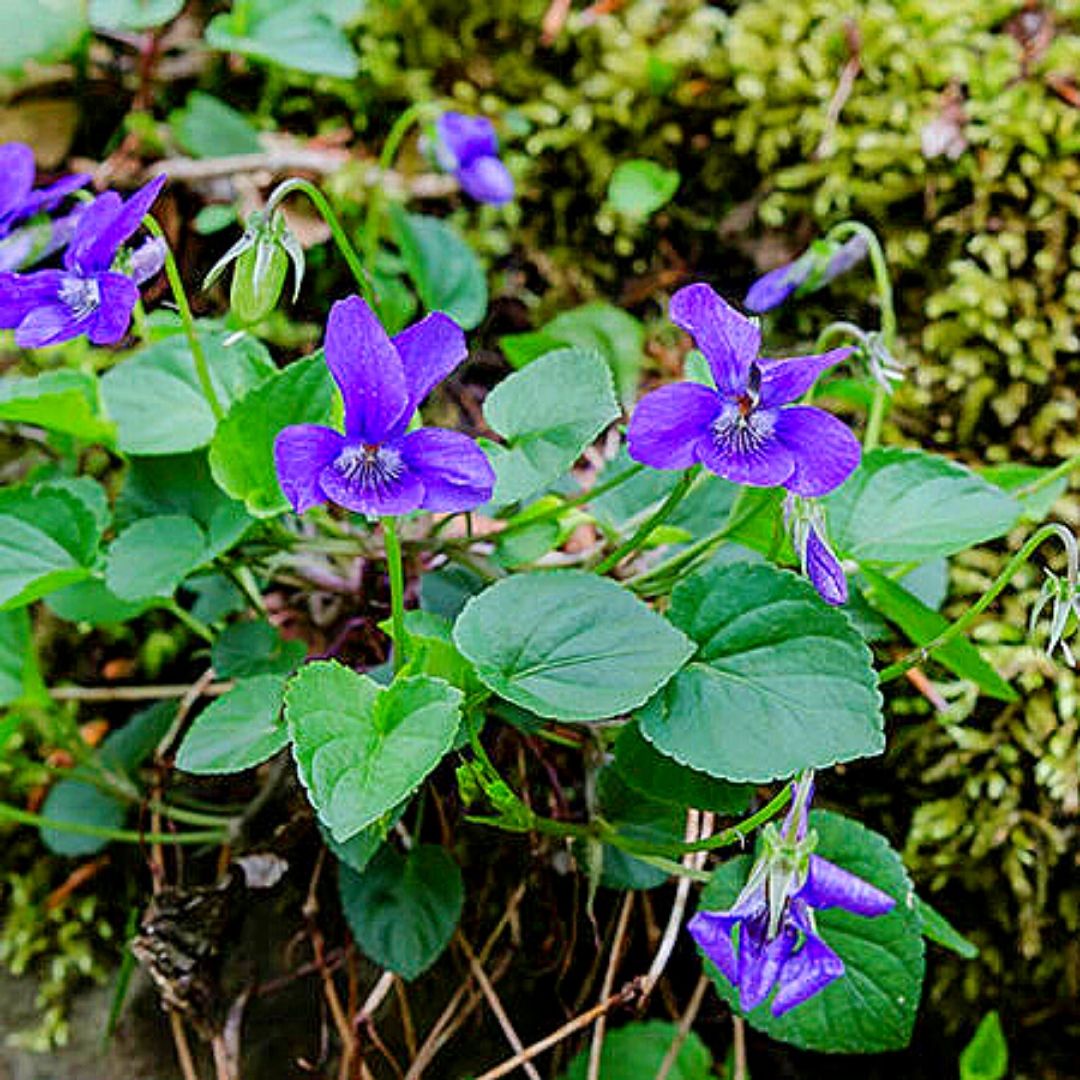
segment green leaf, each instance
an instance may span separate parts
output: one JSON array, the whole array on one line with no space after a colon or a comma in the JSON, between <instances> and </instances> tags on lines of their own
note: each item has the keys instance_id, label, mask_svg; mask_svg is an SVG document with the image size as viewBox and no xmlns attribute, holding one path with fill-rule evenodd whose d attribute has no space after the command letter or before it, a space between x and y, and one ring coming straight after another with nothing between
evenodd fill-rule
<instances>
[{"instance_id":1,"label":"green leaf","mask_svg":"<svg viewBox=\"0 0 1080 1080\"><path fill-rule=\"evenodd\" d=\"M339 395L322 356L318 354L292 364L252 390L235 403L218 427L210 449L210 465L216 482L232 496L243 501L250 513L258 517L270 517L288 509L289 505L279 486L273 455L274 441L282 429L289 425L305 423L339 426L341 411Z\"/></svg>"},{"instance_id":2,"label":"green leaf","mask_svg":"<svg viewBox=\"0 0 1080 1080\"><path fill-rule=\"evenodd\" d=\"M408 796L435 767L450 748L460 722L461 693L440 680L423 677L398 679L389 687L381 688L372 680L330 661L307 664L290 682L286 696L286 712L300 777L321 820L341 843L357 833Z\"/></svg>"},{"instance_id":3,"label":"green leaf","mask_svg":"<svg viewBox=\"0 0 1080 1080\"><path fill-rule=\"evenodd\" d=\"M454 620L471 597L479 594L486 586L486 581L472 570L452 563L448 563L438 569L425 573L420 579L420 599L423 610Z\"/></svg>"},{"instance_id":4,"label":"green leaf","mask_svg":"<svg viewBox=\"0 0 1080 1080\"><path fill-rule=\"evenodd\" d=\"M540 491L563 475L597 436L620 415L607 366L595 351L567 348L554 351L504 380L489 394L484 404L484 415L490 427L507 441L507 447L484 444L498 477L492 501L498 506L520 501Z\"/></svg>"},{"instance_id":5,"label":"green leaf","mask_svg":"<svg viewBox=\"0 0 1080 1080\"><path fill-rule=\"evenodd\" d=\"M620 400L627 407L633 404L644 357L645 331L642 322L624 310L606 302L594 302L559 314L543 328L543 334L564 345L593 349L601 355L611 370Z\"/></svg>"},{"instance_id":6,"label":"green leaf","mask_svg":"<svg viewBox=\"0 0 1080 1080\"><path fill-rule=\"evenodd\" d=\"M467 692L480 687L468 662L461 654L454 643L452 635L453 624L450 618L422 610L410 610L405 613L405 629L409 644L409 654L406 673L426 675L445 680L449 684ZM393 633L392 620L388 618L379 624L380 629L392 637Z\"/></svg>"},{"instance_id":7,"label":"green leaf","mask_svg":"<svg viewBox=\"0 0 1080 1080\"><path fill-rule=\"evenodd\" d=\"M886 915L867 918L837 908L815 911L818 934L842 957L846 973L812 998L779 1018L773 1017L766 1002L745 1017L750 1024L775 1039L809 1050L839 1053L873 1053L902 1049L909 1042L920 1000L925 967L921 922L914 908L912 887L901 860L881 836L840 815L816 810L810 817L810 825L817 833L816 853L867 881L896 899L896 906ZM743 855L721 865L702 894L699 907L703 910L730 909L746 880L753 859ZM738 1012L737 992L710 962L707 967L721 996Z\"/></svg>"},{"instance_id":8,"label":"green leaf","mask_svg":"<svg viewBox=\"0 0 1080 1080\"><path fill-rule=\"evenodd\" d=\"M602 1080L639 1080L657 1076L670 1048L679 1036L678 1025L665 1021L649 1020L630 1023L607 1034L601 1054L599 1075ZM668 1080L709 1080L714 1075L712 1058L706 1046L694 1031L690 1030L668 1075ZM587 1080L590 1050L587 1045L572 1059L561 1080Z\"/></svg>"},{"instance_id":9,"label":"green leaf","mask_svg":"<svg viewBox=\"0 0 1080 1080\"><path fill-rule=\"evenodd\" d=\"M449 943L462 914L464 891L460 869L444 848L421 844L403 856L391 847L384 847L360 875L342 866L339 876L339 890L344 914L359 948L375 963L409 980L414 979L433 964Z\"/></svg>"},{"instance_id":10,"label":"green leaf","mask_svg":"<svg viewBox=\"0 0 1080 1080\"><path fill-rule=\"evenodd\" d=\"M607 199L615 210L632 218L645 219L667 204L674 196L680 184L679 172L664 167L653 161L642 159L635 159L618 164L609 182Z\"/></svg>"},{"instance_id":11,"label":"green leaf","mask_svg":"<svg viewBox=\"0 0 1080 1080\"><path fill-rule=\"evenodd\" d=\"M409 214L395 205L391 210L391 219L395 237L406 269L425 307L430 311L441 311L449 315L465 330L477 328L487 312L488 292L484 269L474 252L451 226L440 219L421 215Z\"/></svg>"},{"instance_id":12,"label":"green leaf","mask_svg":"<svg viewBox=\"0 0 1080 1080\"><path fill-rule=\"evenodd\" d=\"M196 522L184 515L163 515L138 521L120 533L108 550L106 566L106 584L109 590L122 600L137 601L160 597L170 597L187 575L207 560L206 536Z\"/></svg>"},{"instance_id":13,"label":"green leaf","mask_svg":"<svg viewBox=\"0 0 1080 1080\"><path fill-rule=\"evenodd\" d=\"M979 468L979 475L991 483L1014 495L1022 507L1023 519L1031 523L1041 523L1050 515L1056 502L1067 492L1069 481L1068 477L1062 476L1032 494L1026 494L1024 489L1042 479L1050 470L1033 466L1013 463Z\"/></svg>"},{"instance_id":14,"label":"green leaf","mask_svg":"<svg viewBox=\"0 0 1080 1080\"><path fill-rule=\"evenodd\" d=\"M38 485L35 490L39 493L49 491L63 491L75 497L92 516L100 533L105 531L112 523L112 511L109 505L109 497L104 487L97 481L88 476L55 477Z\"/></svg>"},{"instance_id":15,"label":"green leaf","mask_svg":"<svg viewBox=\"0 0 1080 1080\"><path fill-rule=\"evenodd\" d=\"M218 677L225 679L237 678L241 679L264 674L290 675L303 660L306 654L306 646L303 641L285 641L276 628L266 621L244 621L231 624L215 640L211 651L212 665Z\"/></svg>"},{"instance_id":16,"label":"green leaf","mask_svg":"<svg viewBox=\"0 0 1080 1080\"><path fill-rule=\"evenodd\" d=\"M182 10L185 0L90 0L89 8L90 22L95 29L140 31L158 27L175 18Z\"/></svg>"},{"instance_id":17,"label":"green leaf","mask_svg":"<svg viewBox=\"0 0 1080 1080\"><path fill-rule=\"evenodd\" d=\"M889 620L897 625L915 645L924 646L945 631L951 625L946 618L929 608L899 584L868 567L862 567L861 574L867 586L863 591L868 601ZM943 647L934 650L932 657L961 678L970 680L987 695L998 700L1009 702L1018 700L1017 693L994 668L989 665L973 644L963 637L957 637Z\"/></svg>"},{"instance_id":18,"label":"green leaf","mask_svg":"<svg viewBox=\"0 0 1080 1080\"><path fill-rule=\"evenodd\" d=\"M261 674L240 681L230 690L212 703L197 716L179 748L176 761L177 767L183 771L196 774L218 774L239 772L257 765L275 755L289 743L289 729L280 717L285 681L284 674Z\"/></svg>"},{"instance_id":19,"label":"green leaf","mask_svg":"<svg viewBox=\"0 0 1080 1080\"><path fill-rule=\"evenodd\" d=\"M938 556L947 556L1006 533L1017 521L1022 510L1014 498L953 461L919 451L892 448L875 450L865 455L859 468L839 490L826 498L831 538L839 554L862 562L921 563Z\"/></svg>"},{"instance_id":20,"label":"green leaf","mask_svg":"<svg viewBox=\"0 0 1080 1080\"><path fill-rule=\"evenodd\" d=\"M153 516L177 514L192 518L206 534L207 559L222 554L238 542L253 522L243 505L230 497L213 481L205 450L186 454L131 458L117 508L117 517L122 525Z\"/></svg>"},{"instance_id":21,"label":"green leaf","mask_svg":"<svg viewBox=\"0 0 1080 1080\"><path fill-rule=\"evenodd\" d=\"M215 421L211 408L203 396L185 337L175 335L140 350L105 374L101 381L101 392L108 414L117 422L117 447L126 453L151 455L183 453L207 445L214 434ZM203 332L200 337L217 394L224 408L277 371L264 347L248 335L227 346L223 334Z\"/></svg>"},{"instance_id":22,"label":"green leaf","mask_svg":"<svg viewBox=\"0 0 1080 1080\"><path fill-rule=\"evenodd\" d=\"M318 0L250 0L242 10L216 15L206 27L205 40L210 47L233 52L309 74L352 79L359 73L359 60L347 37L324 11Z\"/></svg>"},{"instance_id":23,"label":"green leaf","mask_svg":"<svg viewBox=\"0 0 1080 1080\"><path fill-rule=\"evenodd\" d=\"M357 874L362 873L386 840L390 829L400 820L409 802L408 797L396 807L388 811L374 823L353 836L347 842L339 843L322 823L317 822L324 842L337 859Z\"/></svg>"},{"instance_id":24,"label":"green leaf","mask_svg":"<svg viewBox=\"0 0 1080 1080\"><path fill-rule=\"evenodd\" d=\"M36 660L32 644L31 627L28 611L23 608L9 611L0 611L0 706L6 706L20 699L29 688L36 666Z\"/></svg>"},{"instance_id":25,"label":"green leaf","mask_svg":"<svg viewBox=\"0 0 1080 1080\"><path fill-rule=\"evenodd\" d=\"M637 723L632 721L623 726L615 743L615 768L626 784L644 796L675 806L705 810L726 815L739 814L746 810L753 792L753 786L733 784L680 764L657 751L643 736Z\"/></svg>"},{"instance_id":26,"label":"green leaf","mask_svg":"<svg viewBox=\"0 0 1080 1080\"><path fill-rule=\"evenodd\" d=\"M193 91L189 95L183 108L170 114L170 124L177 140L188 153L200 158L210 158L259 153L262 149L257 130L250 124L245 115L212 95L199 91Z\"/></svg>"},{"instance_id":27,"label":"green leaf","mask_svg":"<svg viewBox=\"0 0 1080 1080\"><path fill-rule=\"evenodd\" d=\"M682 764L727 780L762 782L789 776L805 768L820 768L882 752L884 745L881 699L868 648L843 614L822 602L808 582L770 565L711 566L675 586L668 618L698 644L694 658L638 713L642 732L656 748Z\"/></svg>"},{"instance_id":28,"label":"green leaf","mask_svg":"<svg viewBox=\"0 0 1080 1080\"><path fill-rule=\"evenodd\" d=\"M512 577L502 580L468 602L455 624L454 640L486 686L504 698L543 717L585 721L615 717L643 703L675 674L693 652L693 644L660 616L613 581L580 571L564 570Z\"/></svg>"},{"instance_id":29,"label":"green leaf","mask_svg":"<svg viewBox=\"0 0 1080 1080\"><path fill-rule=\"evenodd\" d=\"M77 583L50 594L45 599L46 604L58 617L70 622L85 622L97 626L126 623L158 604L156 597L135 601L123 600L110 591L103 580L95 577Z\"/></svg>"},{"instance_id":30,"label":"green leaf","mask_svg":"<svg viewBox=\"0 0 1080 1080\"><path fill-rule=\"evenodd\" d=\"M78 50L89 30L85 9L85 0L35 0L30 5L23 0L0 0L0 21L14 31L0 36L0 71L7 73L20 73L28 61L45 64L64 60Z\"/></svg>"},{"instance_id":31,"label":"green leaf","mask_svg":"<svg viewBox=\"0 0 1080 1080\"><path fill-rule=\"evenodd\" d=\"M66 586L90 577L91 569L96 558L99 534L93 515L76 496L61 489L17 487L0 491L0 609L21 606Z\"/></svg>"},{"instance_id":32,"label":"green leaf","mask_svg":"<svg viewBox=\"0 0 1080 1080\"><path fill-rule=\"evenodd\" d=\"M499 344L509 364L516 369L524 367L533 361L565 344L557 340L544 330L533 332L527 332L505 335L499 338Z\"/></svg>"},{"instance_id":33,"label":"green leaf","mask_svg":"<svg viewBox=\"0 0 1080 1080\"><path fill-rule=\"evenodd\" d=\"M960 1080L1003 1080L1008 1071L1008 1048L998 1013L992 1010L984 1016L974 1036L962 1052L959 1059Z\"/></svg>"},{"instance_id":34,"label":"green leaf","mask_svg":"<svg viewBox=\"0 0 1080 1080\"><path fill-rule=\"evenodd\" d=\"M921 921L922 931L926 938L966 959L975 959L979 954L979 949L959 932L942 914L921 898L915 897L915 909Z\"/></svg>"},{"instance_id":35,"label":"green leaf","mask_svg":"<svg viewBox=\"0 0 1080 1080\"><path fill-rule=\"evenodd\" d=\"M100 442L111 446L115 433L115 425L101 414L98 398L98 386L95 378L83 372L68 370L57 370L30 377L9 376L0 381L0 420L35 425L49 430L71 435L88 442Z\"/></svg>"},{"instance_id":36,"label":"green leaf","mask_svg":"<svg viewBox=\"0 0 1080 1080\"><path fill-rule=\"evenodd\" d=\"M628 785L617 769L607 766L600 770L597 779L597 808L601 817L627 838L653 844L677 844L683 840L686 816L681 807L645 796ZM666 882L670 876L668 872L636 858L629 853L606 843L603 847L601 884L612 889L652 889Z\"/></svg>"}]
</instances>

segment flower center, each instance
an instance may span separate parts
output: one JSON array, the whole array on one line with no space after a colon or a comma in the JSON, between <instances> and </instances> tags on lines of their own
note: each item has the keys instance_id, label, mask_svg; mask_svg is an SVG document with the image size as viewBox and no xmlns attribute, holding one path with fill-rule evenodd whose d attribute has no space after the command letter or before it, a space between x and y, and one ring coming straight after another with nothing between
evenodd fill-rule
<instances>
[{"instance_id":1,"label":"flower center","mask_svg":"<svg viewBox=\"0 0 1080 1080\"><path fill-rule=\"evenodd\" d=\"M100 305L101 298L99 285L95 279L69 276L61 281L58 292L59 300L68 307L74 319L82 319L93 313Z\"/></svg>"},{"instance_id":2,"label":"flower center","mask_svg":"<svg viewBox=\"0 0 1080 1080\"><path fill-rule=\"evenodd\" d=\"M404 471L405 465L401 453L392 448L375 444L354 444L345 447L333 462L333 468L344 478L369 491L383 489L398 479Z\"/></svg>"},{"instance_id":3,"label":"flower center","mask_svg":"<svg viewBox=\"0 0 1080 1080\"><path fill-rule=\"evenodd\" d=\"M773 415L768 411L756 410L756 402L751 395L745 394L736 399L727 401L711 425L711 433L716 444L721 450L741 454L753 454L760 450L773 433L775 422Z\"/></svg>"}]
</instances>

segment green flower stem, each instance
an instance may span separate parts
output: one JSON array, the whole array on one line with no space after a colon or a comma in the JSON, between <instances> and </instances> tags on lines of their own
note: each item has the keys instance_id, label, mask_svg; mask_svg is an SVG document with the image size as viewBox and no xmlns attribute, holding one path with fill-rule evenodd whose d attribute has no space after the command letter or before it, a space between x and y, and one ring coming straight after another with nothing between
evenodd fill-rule
<instances>
[{"instance_id":1,"label":"green flower stem","mask_svg":"<svg viewBox=\"0 0 1080 1080\"><path fill-rule=\"evenodd\" d=\"M700 467L694 467L685 471L668 496L652 515L644 521L628 540L605 558L595 568L595 572L600 575L605 574L616 567L623 559L639 549L653 532L667 520L686 496L700 473Z\"/></svg>"},{"instance_id":2,"label":"green flower stem","mask_svg":"<svg viewBox=\"0 0 1080 1080\"><path fill-rule=\"evenodd\" d=\"M165 255L165 270L178 310L193 359L200 388L218 422L224 417L225 411L214 387L205 353L200 342L189 302L175 258L162 228L152 216L148 215L143 218L143 223L149 232L163 243Z\"/></svg>"},{"instance_id":3,"label":"green flower stem","mask_svg":"<svg viewBox=\"0 0 1080 1080\"><path fill-rule=\"evenodd\" d=\"M1074 471L1080 469L1080 454L1068 458L1049 470L1040 477L1027 484L1020 487L1013 493L1018 497L1022 498L1036 494L1052 485L1058 480L1069 478Z\"/></svg>"},{"instance_id":4,"label":"green flower stem","mask_svg":"<svg viewBox=\"0 0 1080 1080\"><path fill-rule=\"evenodd\" d=\"M225 842L228 838L228 830L220 829L171 834L118 829L81 822L53 819L0 802L0 819L27 825L80 835L90 836L112 841L137 844L213 844Z\"/></svg>"},{"instance_id":5,"label":"green flower stem","mask_svg":"<svg viewBox=\"0 0 1080 1080\"><path fill-rule=\"evenodd\" d=\"M656 566L628 580L625 584L641 595L657 595L665 591L673 577L687 573L698 565L718 547L726 541L727 537L756 513L757 507L752 505L747 497L749 489L744 487L740 491L729 513L727 521L722 527L692 543Z\"/></svg>"},{"instance_id":6,"label":"green flower stem","mask_svg":"<svg viewBox=\"0 0 1080 1080\"><path fill-rule=\"evenodd\" d=\"M393 667L395 675L401 671L405 664L408 645L405 624L404 593L404 576L400 541L398 536L396 519L392 517L383 517L382 522L390 585L393 638Z\"/></svg>"},{"instance_id":7,"label":"green flower stem","mask_svg":"<svg viewBox=\"0 0 1080 1080\"><path fill-rule=\"evenodd\" d=\"M364 264L370 273L374 274L377 260L385 196L381 178L391 169L403 139L412 125L422 119L429 108L428 103L415 103L399 115L392 126L383 145L378 164L379 174L375 184L369 186L368 204L362 234L362 248Z\"/></svg>"},{"instance_id":8,"label":"green flower stem","mask_svg":"<svg viewBox=\"0 0 1080 1080\"><path fill-rule=\"evenodd\" d=\"M1038 547L1053 535L1065 541L1067 548L1073 544L1073 538L1064 525L1057 523L1050 523L1037 530L1013 557L983 595L958 619L929 643L910 652L900 660L886 668L879 675L879 683L885 683L895 680L930 657L935 652L963 634L990 605L1030 559Z\"/></svg>"},{"instance_id":9,"label":"green flower stem","mask_svg":"<svg viewBox=\"0 0 1080 1080\"><path fill-rule=\"evenodd\" d=\"M866 242L879 302L882 341L890 354L895 351L897 324L894 293L883 248L875 232L863 223L855 221L847 221L840 224L830 231L826 238L839 242L857 234ZM863 450L874 449L879 443L888 400L887 391L880 384L876 384L863 440Z\"/></svg>"},{"instance_id":10,"label":"green flower stem","mask_svg":"<svg viewBox=\"0 0 1080 1080\"><path fill-rule=\"evenodd\" d=\"M365 300L371 307L375 308L375 297L370 277L365 271L363 264L340 221L323 192L314 184L304 179L293 177L276 188L268 201L265 212L269 216L288 195L295 191L300 191L308 197L330 229L334 241L346 262Z\"/></svg>"},{"instance_id":11,"label":"green flower stem","mask_svg":"<svg viewBox=\"0 0 1080 1080\"><path fill-rule=\"evenodd\" d=\"M170 600L163 606L197 636L211 644L215 641L215 634L208 625L183 608L174 600Z\"/></svg>"},{"instance_id":12,"label":"green flower stem","mask_svg":"<svg viewBox=\"0 0 1080 1080\"><path fill-rule=\"evenodd\" d=\"M218 814L206 813L186 809L161 802L152 802L147 806L150 810L159 812L163 816L175 821L186 824L208 827L220 830L228 828L228 819Z\"/></svg>"}]
</instances>

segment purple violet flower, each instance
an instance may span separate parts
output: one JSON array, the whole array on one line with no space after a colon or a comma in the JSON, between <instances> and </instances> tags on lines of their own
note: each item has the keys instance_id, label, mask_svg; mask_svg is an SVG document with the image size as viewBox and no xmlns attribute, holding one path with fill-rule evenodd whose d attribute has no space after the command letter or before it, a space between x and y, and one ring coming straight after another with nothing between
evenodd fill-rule
<instances>
[{"instance_id":1,"label":"purple violet flower","mask_svg":"<svg viewBox=\"0 0 1080 1080\"><path fill-rule=\"evenodd\" d=\"M843 567L828 542L824 510L818 503L789 494L784 505L784 518L803 571L824 601L837 607L846 603L849 595L846 576Z\"/></svg>"},{"instance_id":2,"label":"purple violet flower","mask_svg":"<svg viewBox=\"0 0 1080 1080\"><path fill-rule=\"evenodd\" d=\"M673 322L691 334L708 362L717 389L694 383L670 384L646 395L638 404L629 423L628 447L631 458L657 469L684 469L698 463L734 483L765 487L781 485L797 495L822 496L843 483L858 464L861 446L844 423L819 408L791 404L808 391L820 374L851 354L852 348L842 348L820 355L777 360L757 358L762 338L757 325L734 310L706 284L694 284L679 291L672 297L669 314Z\"/></svg>"},{"instance_id":3,"label":"purple violet flower","mask_svg":"<svg viewBox=\"0 0 1080 1080\"><path fill-rule=\"evenodd\" d=\"M755 281L746 295L745 307L755 313L761 313L775 308L794 295L802 296L815 291L858 264L869 252L864 236L857 234L838 244L827 240L818 241L794 261L783 265L769 272Z\"/></svg>"},{"instance_id":4,"label":"purple violet flower","mask_svg":"<svg viewBox=\"0 0 1080 1080\"><path fill-rule=\"evenodd\" d=\"M32 149L24 143L12 142L0 146L0 238L7 236L14 226L38 214L50 211L60 204L63 199L88 183L92 177L85 174L75 174L65 177L46 187L34 191L35 163Z\"/></svg>"},{"instance_id":5,"label":"purple violet flower","mask_svg":"<svg viewBox=\"0 0 1080 1080\"><path fill-rule=\"evenodd\" d=\"M512 200L514 193L514 181L498 155L498 143L494 127L489 118L445 111L435 122L434 154L440 167L457 178L463 190L474 200L495 205L500 205Z\"/></svg>"},{"instance_id":6,"label":"purple violet flower","mask_svg":"<svg viewBox=\"0 0 1080 1080\"><path fill-rule=\"evenodd\" d=\"M468 510L489 501L494 484L494 472L485 454L471 438L459 432L421 427L408 431L412 416L430 390L464 360L468 352L463 331L447 315L435 312L390 339L370 307L357 295L333 305L326 333L325 358L344 400L344 434L325 426L306 424L287 427L278 434L273 450L281 489L298 514L328 500L366 516L401 515L420 508L448 512Z\"/></svg>"},{"instance_id":7,"label":"purple violet flower","mask_svg":"<svg viewBox=\"0 0 1080 1080\"><path fill-rule=\"evenodd\" d=\"M812 852L813 837L807 835L807 813L813 794L812 772L794 785L794 803L779 833L771 827L764 830L764 849L734 905L726 911L698 911L687 926L696 943L739 993L740 1006L745 1013L764 1003L775 988L770 1011L778 1017L814 996L844 974L843 960L817 933L813 911L837 907L860 916L873 917L888 913L896 904L891 896Z\"/></svg>"},{"instance_id":8,"label":"purple violet flower","mask_svg":"<svg viewBox=\"0 0 1080 1080\"><path fill-rule=\"evenodd\" d=\"M55 344L85 334L94 345L112 345L125 336L139 295L137 286L159 271L164 261L164 248L159 240L151 240L121 261L127 272L113 268L122 245L134 234L165 183L165 177L160 175L125 201L113 191L101 195L79 212L70 243L65 253L63 270L43 270L28 274L0 273L0 328L15 328L16 344L29 349Z\"/></svg>"}]
</instances>

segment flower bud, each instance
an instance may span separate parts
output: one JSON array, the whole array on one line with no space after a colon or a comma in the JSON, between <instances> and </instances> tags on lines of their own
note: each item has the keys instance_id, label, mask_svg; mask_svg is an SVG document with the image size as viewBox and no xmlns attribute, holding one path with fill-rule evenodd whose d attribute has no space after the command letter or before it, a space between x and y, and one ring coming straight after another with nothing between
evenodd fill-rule
<instances>
[{"instance_id":1,"label":"flower bud","mask_svg":"<svg viewBox=\"0 0 1080 1080\"><path fill-rule=\"evenodd\" d=\"M243 236L222 257L207 276L204 288L212 286L230 263L235 263L230 290L230 303L232 311L243 324L250 325L265 319L275 308L280 297L291 261L294 274L293 301L297 298L304 272L304 257L301 247L288 228L283 215L276 212L269 218L257 211L249 219Z\"/></svg>"}]
</instances>

